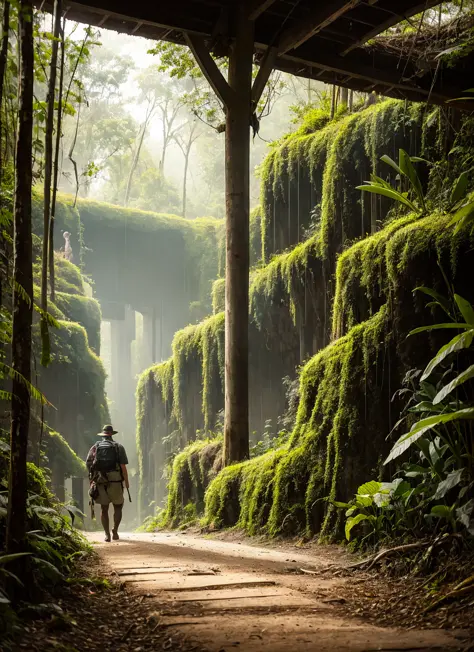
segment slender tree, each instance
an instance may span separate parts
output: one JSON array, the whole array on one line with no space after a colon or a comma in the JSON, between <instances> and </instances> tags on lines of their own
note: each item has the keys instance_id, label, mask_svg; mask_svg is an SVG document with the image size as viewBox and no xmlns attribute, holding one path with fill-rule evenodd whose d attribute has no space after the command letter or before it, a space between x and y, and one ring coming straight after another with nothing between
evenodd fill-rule
<instances>
[{"instance_id":1,"label":"slender tree","mask_svg":"<svg viewBox=\"0 0 474 652\"><path fill-rule=\"evenodd\" d=\"M43 229L42 269L41 284L41 307L43 312L41 320L42 350L42 365L47 366L50 361L50 347L47 317L48 299L48 255L51 209L51 191L53 164L53 146L54 116L56 89L58 49L61 27L61 0L54 0L54 25L47 99L47 108L45 134L44 194Z\"/></svg>"},{"instance_id":2,"label":"slender tree","mask_svg":"<svg viewBox=\"0 0 474 652\"><path fill-rule=\"evenodd\" d=\"M32 151L34 58L33 35L33 15L32 0L19 0L19 37L20 59L18 128L16 148L16 161L14 207L14 241L12 363L13 369L10 449L9 496L7 520L6 547L8 552L20 551L25 537L27 485L27 450L30 414L31 342L33 283L32 262Z\"/></svg>"},{"instance_id":3,"label":"slender tree","mask_svg":"<svg viewBox=\"0 0 474 652\"><path fill-rule=\"evenodd\" d=\"M191 125L186 137L180 132L175 134L174 138L184 156L183 186L182 189L182 209L181 213L183 217L186 217L187 192L187 181L189 162L190 155L192 147L201 134L198 130L198 125L195 120Z\"/></svg>"},{"instance_id":4,"label":"slender tree","mask_svg":"<svg viewBox=\"0 0 474 652\"><path fill-rule=\"evenodd\" d=\"M128 206L132 187L133 176L137 167L144 139L148 125L155 110L157 102L156 98L152 98L147 107L145 118L137 138L137 141L128 178L127 183L124 201L124 206Z\"/></svg>"},{"instance_id":5,"label":"slender tree","mask_svg":"<svg viewBox=\"0 0 474 652\"><path fill-rule=\"evenodd\" d=\"M4 0L3 5L2 28L2 36L0 52L0 176L3 166L1 159L2 151L2 118L3 94L6 66L8 54L9 36L10 14L10 4L8 0Z\"/></svg>"},{"instance_id":6,"label":"slender tree","mask_svg":"<svg viewBox=\"0 0 474 652\"><path fill-rule=\"evenodd\" d=\"M55 301L55 280L54 257L54 232L59 171L60 146L62 135L62 118L63 110L62 106L64 79L65 53L65 18L61 30L61 49L60 70L57 109L56 137L53 167L53 181L49 235L49 269L50 291L51 300Z\"/></svg>"}]
</instances>

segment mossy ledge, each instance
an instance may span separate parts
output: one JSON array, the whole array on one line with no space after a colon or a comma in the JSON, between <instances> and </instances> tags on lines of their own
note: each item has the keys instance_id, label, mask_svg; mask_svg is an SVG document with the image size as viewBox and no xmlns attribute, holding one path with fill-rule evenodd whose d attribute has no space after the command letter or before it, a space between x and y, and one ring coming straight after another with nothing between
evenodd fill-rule
<instances>
[{"instance_id":1,"label":"mossy ledge","mask_svg":"<svg viewBox=\"0 0 474 652\"><path fill-rule=\"evenodd\" d=\"M336 297L345 297L342 306L336 304L333 323L348 322L335 339L307 362L300 372L300 398L295 428L286 446L246 462L225 468L210 484L205 495L205 522L216 527L238 526L250 533L263 532L272 536L298 534L332 539L340 533L339 513L331 505L331 500L347 501L365 477L382 477L381 463L391 444L385 440L398 417L400 405L391 399L406 371L427 355L439 342L426 338L421 342L406 337L415 320L417 324L428 323L432 316L424 307L424 301L413 294L414 282L439 287L443 281L442 267L448 266L452 282L468 299L473 300L468 271L474 263L473 240L467 231L453 238L449 215L435 214L422 219L407 216L387 225L382 231L351 247L338 261ZM354 320L354 311L347 308L367 288L363 279L379 279L372 296L378 303ZM174 502L168 504L168 522L178 522L182 505L176 504L176 490ZM178 478L172 474L170 487L178 482ZM361 251L366 253L361 265Z\"/></svg>"},{"instance_id":2,"label":"mossy ledge","mask_svg":"<svg viewBox=\"0 0 474 652\"><path fill-rule=\"evenodd\" d=\"M333 121L316 119L316 132L311 132L310 125L278 142L262 166L262 257L268 264L254 268L251 274L250 311L250 428L261 434L269 418L275 428L286 407L283 377L296 378L300 364L300 411L306 404L306 422L300 416L289 447L260 461L268 472L264 495L253 495L260 464L252 461L221 473L208 489L206 519L212 523L262 529L271 534L295 531L334 533L337 529L324 499L353 491L353 485L369 474L378 473L379 457L388 445L383 439L392 426L398 407L389 400L407 369L417 365L424 348L405 338L409 327L431 318L421 297L412 295L415 284L442 288L443 276L438 265L451 272L452 281L468 298L472 292L467 283L472 258L470 239L465 232L453 239L448 216L436 214L422 219L409 214L398 218L392 203L360 193L355 187L374 171L393 181L389 167L381 173L379 157L387 153L396 158L399 147L418 154L429 150L431 160L444 162L448 151L437 137L444 120L434 120L438 110L427 115L421 106L387 101ZM180 333L176 343L180 358L173 379L173 412L183 446L217 417L216 409L223 407L221 382L211 403L203 390L205 369L202 363L201 328L199 324ZM375 443L362 461L356 456L367 447L366 440L376 419L380 420L372 438ZM316 403L320 421L302 437L304 424L312 418ZM425 190L433 185L426 168L419 168ZM236 497L238 507L220 513L230 496ZM292 227L305 215L306 227L297 234ZM375 412L370 423L365 423L367 401ZM351 460L346 454L357 438L362 437ZM353 366L355 371L349 382L343 371ZM213 377L217 379L224 369L213 366ZM317 369L318 381L312 384L310 370ZM368 388L373 387L375 404L368 400ZM305 471L308 458L312 460L311 473ZM215 292L222 291L222 281L216 282ZM248 514L259 524L251 526ZM199 392L207 399L201 404Z\"/></svg>"}]
</instances>

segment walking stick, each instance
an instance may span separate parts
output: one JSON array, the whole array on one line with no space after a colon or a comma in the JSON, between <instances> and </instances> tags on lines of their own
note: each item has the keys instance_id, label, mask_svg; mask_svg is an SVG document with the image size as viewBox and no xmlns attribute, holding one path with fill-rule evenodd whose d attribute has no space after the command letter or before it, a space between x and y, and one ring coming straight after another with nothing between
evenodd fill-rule
<instances>
[{"instance_id":1,"label":"walking stick","mask_svg":"<svg viewBox=\"0 0 474 652\"><path fill-rule=\"evenodd\" d=\"M131 499L129 488L127 488L128 498L129 496L129 500L130 504L132 502Z\"/></svg>"}]
</instances>

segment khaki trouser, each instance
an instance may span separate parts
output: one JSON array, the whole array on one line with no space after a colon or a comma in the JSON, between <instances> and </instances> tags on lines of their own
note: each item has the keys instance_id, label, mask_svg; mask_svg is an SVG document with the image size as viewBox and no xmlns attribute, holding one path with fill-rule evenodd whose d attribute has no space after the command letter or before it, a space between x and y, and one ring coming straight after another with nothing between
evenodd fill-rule
<instances>
[{"instance_id":1,"label":"khaki trouser","mask_svg":"<svg viewBox=\"0 0 474 652\"><path fill-rule=\"evenodd\" d=\"M123 487L121 473L118 471L112 471L107 474L107 482L99 480L97 486L99 494L95 502L100 505L107 506L111 503L115 505L122 505L124 501Z\"/></svg>"}]
</instances>

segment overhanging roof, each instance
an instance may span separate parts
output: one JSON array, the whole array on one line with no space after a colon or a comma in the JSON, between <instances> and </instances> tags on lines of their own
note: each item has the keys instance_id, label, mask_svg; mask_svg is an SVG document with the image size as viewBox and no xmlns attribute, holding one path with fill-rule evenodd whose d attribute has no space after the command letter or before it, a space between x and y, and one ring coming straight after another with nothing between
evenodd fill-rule
<instances>
[{"instance_id":1,"label":"overhanging roof","mask_svg":"<svg viewBox=\"0 0 474 652\"><path fill-rule=\"evenodd\" d=\"M249 13L255 20L255 51L257 62L269 47L276 47L279 52L273 67L302 77L311 78L365 92L374 91L391 97L442 104L448 100L461 95L463 90L473 85L471 67L466 63L467 71L460 68L443 70L441 75L438 65L421 66L410 60L409 51L403 57L363 46L368 40L402 20L440 3L435 0L248 0ZM206 38L209 49L219 56L227 52L232 36L232 0L85 0L80 2L64 0L63 5L68 19L154 40L166 40L181 44L185 43L184 33L201 35ZM51 0L36 5L50 11L52 6Z\"/></svg>"}]
</instances>

